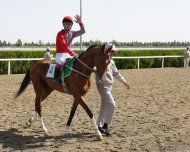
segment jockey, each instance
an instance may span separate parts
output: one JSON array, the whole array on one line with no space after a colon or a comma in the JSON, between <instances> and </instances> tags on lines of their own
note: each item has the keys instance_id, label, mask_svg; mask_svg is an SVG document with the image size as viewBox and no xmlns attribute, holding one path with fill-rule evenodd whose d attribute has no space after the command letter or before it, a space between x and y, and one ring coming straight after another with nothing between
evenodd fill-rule
<instances>
[{"instance_id":1,"label":"jockey","mask_svg":"<svg viewBox=\"0 0 190 152\"><path fill-rule=\"evenodd\" d=\"M66 59L72 56L76 56L77 55L71 48L71 43L74 38L80 36L85 33L84 25L83 24L79 15L76 15L75 18L76 19L75 22L79 24L80 28L81 29L77 31L73 31L71 30L73 23L73 19L69 16L65 16L62 21L62 22L64 29L58 32L56 39L56 53L55 60L57 64L56 65L58 68L65 64Z\"/></svg>"}]
</instances>

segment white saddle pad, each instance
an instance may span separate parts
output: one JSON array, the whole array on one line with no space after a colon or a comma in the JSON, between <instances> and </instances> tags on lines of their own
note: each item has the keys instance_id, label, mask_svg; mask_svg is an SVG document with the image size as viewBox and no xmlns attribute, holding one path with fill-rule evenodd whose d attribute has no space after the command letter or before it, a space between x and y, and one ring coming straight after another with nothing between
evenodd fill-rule
<instances>
[{"instance_id":1,"label":"white saddle pad","mask_svg":"<svg viewBox=\"0 0 190 152\"><path fill-rule=\"evenodd\" d=\"M56 64L50 64L46 77L54 78L55 68Z\"/></svg>"}]
</instances>

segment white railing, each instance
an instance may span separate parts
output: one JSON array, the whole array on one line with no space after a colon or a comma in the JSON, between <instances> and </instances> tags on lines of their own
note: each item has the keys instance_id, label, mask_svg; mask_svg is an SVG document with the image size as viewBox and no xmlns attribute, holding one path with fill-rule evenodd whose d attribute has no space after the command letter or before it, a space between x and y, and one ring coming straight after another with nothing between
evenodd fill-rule
<instances>
[{"instance_id":1,"label":"white railing","mask_svg":"<svg viewBox=\"0 0 190 152\"><path fill-rule=\"evenodd\" d=\"M161 58L162 60L162 69L164 66L164 59L167 58L178 58L185 57L181 55L177 55L175 56L141 56L125 57L111 57L114 59L138 59L137 69L138 68L139 70L140 66L140 59L153 58ZM10 69L11 63L9 62L14 61L29 61L40 60L44 58L21 58L15 59L17 58L13 58L11 59L0 59L0 61L7 61L8 63L8 75L10 75Z\"/></svg>"},{"instance_id":2,"label":"white railing","mask_svg":"<svg viewBox=\"0 0 190 152\"><path fill-rule=\"evenodd\" d=\"M0 61L7 61L8 63L8 75L10 75L10 65L11 67L10 62L13 61L29 61L40 60L44 58L19 58L15 59L17 58L13 58L11 59L0 59Z\"/></svg>"},{"instance_id":3,"label":"white railing","mask_svg":"<svg viewBox=\"0 0 190 152\"><path fill-rule=\"evenodd\" d=\"M164 66L164 59L167 58L180 58L185 56L180 55L176 55L174 56L141 56L127 57L112 57L114 60L114 58L117 59L138 59L138 63L137 67L139 70L140 66L140 59L153 58L161 58L162 60L162 69Z\"/></svg>"}]
</instances>

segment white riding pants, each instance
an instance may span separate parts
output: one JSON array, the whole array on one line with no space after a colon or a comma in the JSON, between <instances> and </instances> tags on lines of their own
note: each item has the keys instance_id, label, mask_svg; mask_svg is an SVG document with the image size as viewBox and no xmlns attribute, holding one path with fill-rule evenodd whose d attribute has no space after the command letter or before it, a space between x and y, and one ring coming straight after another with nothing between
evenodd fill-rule
<instances>
[{"instance_id":1,"label":"white riding pants","mask_svg":"<svg viewBox=\"0 0 190 152\"><path fill-rule=\"evenodd\" d=\"M68 53L56 53L55 59L56 63L61 64L59 65L64 65L65 62L67 58L70 58L72 56Z\"/></svg>"}]
</instances>

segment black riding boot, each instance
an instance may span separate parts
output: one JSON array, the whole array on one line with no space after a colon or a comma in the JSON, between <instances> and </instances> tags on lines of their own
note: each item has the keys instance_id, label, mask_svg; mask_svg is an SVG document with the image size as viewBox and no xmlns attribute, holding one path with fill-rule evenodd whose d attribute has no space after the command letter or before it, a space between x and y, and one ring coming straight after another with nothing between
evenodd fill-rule
<instances>
[{"instance_id":1,"label":"black riding boot","mask_svg":"<svg viewBox=\"0 0 190 152\"><path fill-rule=\"evenodd\" d=\"M55 71L55 75L54 78L56 82L61 83L60 73L60 69L56 69Z\"/></svg>"}]
</instances>

